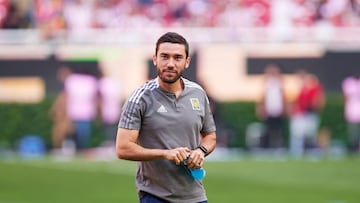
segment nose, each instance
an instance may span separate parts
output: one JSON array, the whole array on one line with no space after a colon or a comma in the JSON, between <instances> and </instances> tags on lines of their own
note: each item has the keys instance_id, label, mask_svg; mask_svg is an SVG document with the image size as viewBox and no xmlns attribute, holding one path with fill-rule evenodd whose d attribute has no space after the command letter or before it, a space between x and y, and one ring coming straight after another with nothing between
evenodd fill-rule
<instances>
[{"instance_id":1,"label":"nose","mask_svg":"<svg viewBox=\"0 0 360 203\"><path fill-rule=\"evenodd\" d=\"M171 57L168 61L167 67L169 68L173 68L175 66L174 63L175 65L175 60L172 58Z\"/></svg>"}]
</instances>

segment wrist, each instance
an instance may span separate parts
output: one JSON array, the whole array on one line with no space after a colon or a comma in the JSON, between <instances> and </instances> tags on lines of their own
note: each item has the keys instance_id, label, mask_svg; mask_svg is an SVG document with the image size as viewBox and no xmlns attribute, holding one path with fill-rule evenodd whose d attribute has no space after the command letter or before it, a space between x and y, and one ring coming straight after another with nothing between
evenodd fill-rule
<instances>
[{"instance_id":1,"label":"wrist","mask_svg":"<svg viewBox=\"0 0 360 203\"><path fill-rule=\"evenodd\" d=\"M209 152L206 147L205 147L202 145L201 145L198 147L196 148L199 149L204 153L204 156L206 156L210 153Z\"/></svg>"}]
</instances>

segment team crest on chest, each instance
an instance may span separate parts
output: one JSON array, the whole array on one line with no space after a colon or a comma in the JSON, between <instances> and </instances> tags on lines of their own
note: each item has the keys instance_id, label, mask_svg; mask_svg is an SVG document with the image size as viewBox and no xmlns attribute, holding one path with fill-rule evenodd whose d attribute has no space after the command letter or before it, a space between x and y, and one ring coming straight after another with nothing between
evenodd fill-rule
<instances>
[{"instance_id":1,"label":"team crest on chest","mask_svg":"<svg viewBox=\"0 0 360 203\"><path fill-rule=\"evenodd\" d=\"M190 100L192 107L193 110L200 110L200 103L198 98L190 98Z\"/></svg>"}]
</instances>

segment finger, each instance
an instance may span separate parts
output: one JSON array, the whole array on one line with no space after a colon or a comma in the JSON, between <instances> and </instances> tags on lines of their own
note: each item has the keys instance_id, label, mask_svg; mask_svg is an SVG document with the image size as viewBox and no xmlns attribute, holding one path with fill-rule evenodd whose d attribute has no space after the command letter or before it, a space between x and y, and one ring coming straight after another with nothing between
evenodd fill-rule
<instances>
[{"instance_id":1,"label":"finger","mask_svg":"<svg viewBox=\"0 0 360 203\"><path fill-rule=\"evenodd\" d=\"M191 164L188 164L188 168L193 169L195 168L195 166L192 162Z\"/></svg>"},{"instance_id":2,"label":"finger","mask_svg":"<svg viewBox=\"0 0 360 203\"><path fill-rule=\"evenodd\" d=\"M188 160L190 163L194 163L195 166L197 163L200 159L199 160L200 156L195 152L192 152L188 158Z\"/></svg>"},{"instance_id":3,"label":"finger","mask_svg":"<svg viewBox=\"0 0 360 203\"><path fill-rule=\"evenodd\" d=\"M204 164L205 159L202 157L200 157L198 162L199 162L201 166Z\"/></svg>"},{"instance_id":4,"label":"finger","mask_svg":"<svg viewBox=\"0 0 360 203\"><path fill-rule=\"evenodd\" d=\"M198 167L201 168L202 167L204 162L202 161L201 160L198 164Z\"/></svg>"},{"instance_id":5,"label":"finger","mask_svg":"<svg viewBox=\"0 0 360 203\"><path fill-rule=\"evenodd\" d=\"M190 167L193 168L197 168L199 164L199 163L198 159L194 158L190 163Z\"/></svg>"},{"instance_id":6,"label":"finger","mask_svg":"<svg viewBox=\"0 0 360 203\"><path fill-rule=\"evenodd\" d=\"M180 165L181 161L177 156L175 159L175 161L176 165Z\"/></svg>"},{"instance_id":7,"label":"finger","mask_svg":"<svg viewBox=\"0 0 360 203\"><path fill-rule=\"evenodd\" d=\"M196 156L196 158L195 156L191 163L193 163L193 167L196 168L200 168L202 167L204 162L204 158L200 156Z\"/></svg>"},{"instance_id":8,"label":"finger","mask_svg":"<svg viewBox=\"0 0 360 203\"><path fill-rule=\"evenodd\" d=\"M182 160L186 160L188 157L188 153L186 151L182 151L180 155L181 155L182 159Z\"/></svg>"},{"instance_id":9,"label":"finger","mask_svg":"<svg viewBox=\"0 0 360 203\"><path fill-rule=\"evenodd\" d=\"M183 161L184 160L182 155L181 152L176 154L176 158L179 163Z\"/></svg>"}]
</instances>

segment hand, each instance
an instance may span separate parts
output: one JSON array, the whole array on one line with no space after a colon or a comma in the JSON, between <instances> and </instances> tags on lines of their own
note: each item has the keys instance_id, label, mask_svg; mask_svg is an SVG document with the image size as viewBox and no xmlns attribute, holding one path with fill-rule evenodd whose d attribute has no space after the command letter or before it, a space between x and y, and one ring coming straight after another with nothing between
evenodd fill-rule
<instances>
[{"instance_id":1,"label":"hand","mask_svg":"<svg viewBox=\"0 0 360 203\"><path fill-rule=\"evenodd\" d=\"M180 163L187 159L187 157L191 151L189 148L185 147L180 147L175 149L167 150L165 152L165 159L172 161L173 161L177 164L175 165L180 165Z\"/></svg>"},{"instance_id":2,"label":"hand","mask_svg":"<svg viewBox=\"0 0 360 203\"><path fill-rule=\"evenodd\" d=\"M187 167L191 169L197 169L202 167L204 163L205 157L205 155L203 151L199 149L192 150L188 158L187 163Z\"/></svg>"}]
</instances>

